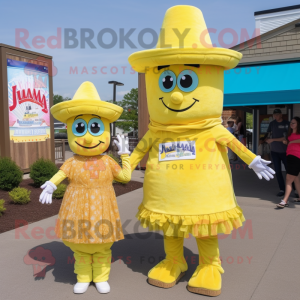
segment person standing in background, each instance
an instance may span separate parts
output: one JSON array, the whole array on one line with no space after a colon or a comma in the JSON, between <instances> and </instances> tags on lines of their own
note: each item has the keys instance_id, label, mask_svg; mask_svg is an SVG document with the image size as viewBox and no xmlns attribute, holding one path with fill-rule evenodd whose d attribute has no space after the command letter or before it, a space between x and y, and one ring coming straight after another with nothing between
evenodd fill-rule
<instances>
[{"instance_id":1,"label":"person standing in background","mask_svg":"<svg viewBox=\"0 0 300 300\"><path fill-rule=\"evenodd\" d=\"M227 120L232 120L234 123L232 128L234 129L233 135L234 134L235 136L235 131L237 130L236 119L235 117L231 117Z\"/></svg>"},{"instance_id":2,"label":"person standing in background","mask_svg":"<svg viewBox=\"0 0 300 300\"><path fill-rule=\"evenodd\" d=\"M282 142L286 139L289 126L289 121L283 120L282 113L280 109L275 109L273 112L273 118L274 120L270 122L267 132L265 136L266 141L271 147L271 155L274 166L279 187L280 191L276 194L279 198L285 194L285 185L282 173L281 162L286 167L286 154L287 146Z\"/></svg>"},{"instance_id":3,"label":"person standing in background","mask_svg":"<svg viewBox=\"0 0 300 300\"><path fill-rule=\"evenodd\" d=\"M230 133L234 134L234 130L235 132L234 127L234 120L230 118L227 120L227 126L228 124L227 129Z\"/></svg>"},{"instance_id":4,"label":"person standing in background","mask_svg":"<svg viewBox=\"0 0 300 300\"><path fill-rule=\"evenodd\" d=\"M271 160L270 155L270 146L269 144L265 142L265 138L263 137L262 137L259 139L258 154L259 155L265 160L271 161L269 160Z\"/></svg>"},{"instance_id":5,"label":"person standing in background","mask_svg":"<svg viewBox=\"0 0 300 300\"><path fill-rule=\"evenodd\" d=\"M234 133L235 131L233 127L235 122L233 119L229 118L227 122L227 130L234 135ZM236 162L237 160L237 156L229 147L228 150L228 156L230 163Z\"/></svg>"},{"instance_id":6,"label":"person standing in background","mask_svg":"<svg viewBox=\"0 0 300 300\"><path fill-rule=\"evenodd\" d=\"M299 177L300 169L300 117L294 117L290 123L290 127L288 131L288 135L287 139L282 142L287 145L287 152L286 183L285 196L277 206L279 208L283 208L289 205L288 199L292 190L292 184L294 181L296 189L299 195L300 189L300 181ZM300 202L300 198L296 197L295 202Z\"/></svg>"},{"instance_id":7,"label":"person standing in background","mask_svg":"<svg viewBox=\"0 0 300 300\"><path fill-rule=\"evenodd\" d=\"M235 135L238 139L239 141L243 143L244 131L244 126L242 122L242 119L239 117L237 117L235 121L236 127Z\"/></svg>"}]
</instances>

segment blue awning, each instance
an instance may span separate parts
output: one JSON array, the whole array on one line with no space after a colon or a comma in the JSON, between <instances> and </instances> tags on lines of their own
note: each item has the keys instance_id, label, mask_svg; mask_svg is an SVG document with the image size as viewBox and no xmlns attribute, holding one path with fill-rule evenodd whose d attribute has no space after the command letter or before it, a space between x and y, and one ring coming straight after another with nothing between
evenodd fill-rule
<instances>
[{"instance_id":1,"label":"blue awning","mask_svg":"<svg viewBox=\"0 0 300 300\"><path fill-rule=\"evenodd\" d=\"M278 104L289 104L300 103L300 62L293 62L289 63L270 64L242 67L238 67L234 69L225 71L224 82L224 107L241 106L271 105Z\"/></svg>"}]
</instances>

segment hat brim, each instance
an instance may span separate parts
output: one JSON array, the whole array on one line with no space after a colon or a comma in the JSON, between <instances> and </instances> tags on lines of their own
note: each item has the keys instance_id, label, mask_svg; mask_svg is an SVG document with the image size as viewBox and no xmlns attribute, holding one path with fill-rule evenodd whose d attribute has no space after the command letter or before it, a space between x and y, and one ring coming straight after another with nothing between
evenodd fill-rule
<instances>
[{"instance_id":1,"label":"hat brim","mask_svg":"<svg viewBox=\"0 0 300 300\"><path fill-rule=\"evenodd\" d=\"M97 115L106 119L111 123L116 121L119 118L123 111L123 108L114 104L106 102L99 100L88 100L82 99L84 100L72 100L61 102L51 107L51 113L54 118L64 123L66 123L69 118L79 115L84 114L92 114Z\"/></svg>"},{"instance_id":2,"label":"hat brim","mask_svg":"<svg viewBox=\"0 0 300 300\"><path fill-rule=\"evenodd\" d=\"M134 70L141 73L146 73L148 69L154 67L163 65L186 64L196 64L215 65L223 67L226 69L230 69L236 67L236 66L242 58L242 54L236 51L228 49L222 48L168 48L160 49L162 48L146 50L134 53L129 56L128 60Z\"/></svg>"}]
</instances>

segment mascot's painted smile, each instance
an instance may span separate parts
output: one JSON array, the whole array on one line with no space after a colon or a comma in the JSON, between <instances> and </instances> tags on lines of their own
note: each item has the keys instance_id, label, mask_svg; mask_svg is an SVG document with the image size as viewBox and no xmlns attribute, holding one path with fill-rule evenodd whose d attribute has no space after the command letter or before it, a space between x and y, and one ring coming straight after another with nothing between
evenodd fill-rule
<instances>
[{"instance_id":1,"label":"mascot's painted smile","mask_svg":"<svg viewBox=\"0 0 300 300\"><path fill-rule=\"evenodd\" d=\"M164 103L163 98L162 96L161 98L158 99L161 100L164 106L170 110L176 112L181 112L185 111L189 109L197 102L198 102L200 101L194 98L192 99L195 100L194 103L193 103L189 106L183 109L179 110L173 109L169 107Z\"/></svg>"},{"instance_id":2,"label":"mascot's painted smile","mask_svg":"<svg viewBox=\"0 0 300 300\"><path fill-rule=\"evenodd\" d=\"M80 144L75 141L75 143L81 147L88 149L92 149L97 147L98 146L102 143L103 143L105 142L99 141L99 143L98 144L92 147L90 147L84 146Z\"/></svg>"}]
</instances>

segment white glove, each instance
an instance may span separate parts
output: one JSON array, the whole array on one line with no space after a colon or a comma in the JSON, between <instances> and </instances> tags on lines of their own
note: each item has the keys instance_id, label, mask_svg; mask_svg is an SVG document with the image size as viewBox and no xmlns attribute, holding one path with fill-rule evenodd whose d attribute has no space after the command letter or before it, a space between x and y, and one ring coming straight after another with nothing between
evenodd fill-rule
<instances>
[{"instance_id":1,"label":"white glove","mask_svg":"<svg viewBox=\"0 0 300 300\"><path fill-rule=\"evenodd\" d=\"M47 181L40 187L43 189L44 189L40 196L39 201L40 202L43 204L51 204L52 202L52 196L53 192L57 189L56 185L49 181Z\"/></svg>"},{"instance_id":2,"label":"white glove","mask_svg":"<svg viewBox=\"0 0 300 300\"><path fill-rule=\"evenodd\" d=\"M118 155L127 154L129 155L131 152L129 150L129 146L128 137L124 138L124 135L117 135L118 142L115 139L113 143L117 146L119 151L118 150Z\"/></svg>"},{"instance_id":3,"label":"white glove","mask_svg":"<svg viewBox=\"0 0 300 300\"><path fill-rule=\"evenodd\" d=\"M262 177L269 181L269 180L274 178L275 177L271 174L275 174L275 171L269 167L267 165L271 163L271 161L262 160L260 156L256 156L249 166L249 168L254 170L254 171L257 175L259 179L262 179Z\"/></svg>"}]
</instances>

